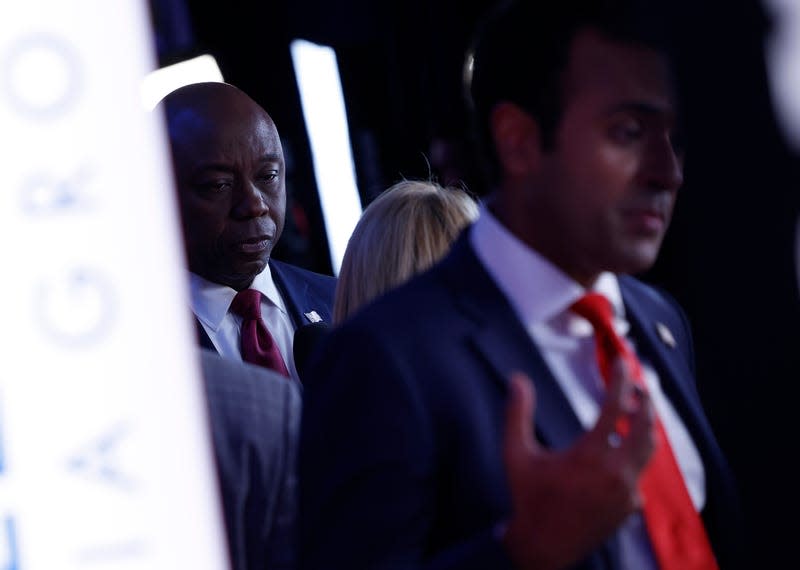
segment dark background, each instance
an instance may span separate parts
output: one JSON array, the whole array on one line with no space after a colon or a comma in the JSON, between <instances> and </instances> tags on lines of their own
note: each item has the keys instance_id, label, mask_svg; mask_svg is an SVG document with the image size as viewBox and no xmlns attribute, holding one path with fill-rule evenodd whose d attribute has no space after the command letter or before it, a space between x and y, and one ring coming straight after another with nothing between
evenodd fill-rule
<instances>
[{"instance_id":1,"label":"dark background","mask_svg":"<svg viewBox=\"0 0 800 570\"><path fill-rule=\"evenodd\" d=\"M679 46L688 137L686 180L660 260L643 278L670 291L685 308L694 329L699 389L714 428L737 475L744 500L753 568L779 567L792 558L798 493L794 467L798 411L795 383L800 381L800 307L794 263L794 230L799 210L798 159L781 137L770 103L762 45L771 25L757 0L675 0L674 7L684 25ZM327 274L331 269L308 146L288 47L291 40L300 37L336 48L349 117L356 171L364 206L382 190L402 178L434 177L444 183L462 184L478 195L484 194L471 151L461 90L463 56L472 27L489 1L415 0L377 2L364 0L229 1L223 4L177 0L150 0L160 63L164 65L205 52L215 56L227 81L243 89L266 108L278 125L287 153L288 226L274 256Z\"/></svg>"}]
</instances>

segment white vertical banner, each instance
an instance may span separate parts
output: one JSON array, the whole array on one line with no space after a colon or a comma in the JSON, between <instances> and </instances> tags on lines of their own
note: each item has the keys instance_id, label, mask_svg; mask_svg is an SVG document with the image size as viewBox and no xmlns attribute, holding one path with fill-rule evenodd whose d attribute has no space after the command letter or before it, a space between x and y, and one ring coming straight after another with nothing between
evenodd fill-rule
<instances>
[{"instance_id":1,"label":"white vertical banner","mask_svg":"<svg viewBox=\"0 0 800 570\"><path fill-rule=\"evenodd\" d=\"M4 181L0 193L0 315L0 570L220 570L228 567L200 369L196 360L168 148L159 115L146 111L140 100L140 83L155 64L147 4L138 0L25 0L4 11L0 23L0 157Z\"/></svg>"}]
</instances>

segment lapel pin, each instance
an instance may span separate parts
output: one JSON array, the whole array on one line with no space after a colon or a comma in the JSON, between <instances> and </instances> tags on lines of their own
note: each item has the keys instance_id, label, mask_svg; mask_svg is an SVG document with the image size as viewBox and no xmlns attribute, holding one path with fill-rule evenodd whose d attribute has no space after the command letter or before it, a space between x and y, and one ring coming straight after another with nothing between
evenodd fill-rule
<instances>
[{"instance_id":1,"label":"lapel pin","mask_svg":"<svg viewBox=\"0 0 800 570\"><path fill-rule=\"evenodd\" d=\"M322 322L322 320L323 320L315 310L314 310L304 313L305 317L312 323Z\"/></svg>"},{"instance_id":2,"label":"lapel pin","mask_svg":"<svg viewBox=\"0 0 800 570\"><path fill-rule=\"evenodd\" d=\"M658 335L662 341L671 348L675 348L677 344L673 335L669 328L661 322L656 322L656 328Z\"/></svg>"}]
</instances>

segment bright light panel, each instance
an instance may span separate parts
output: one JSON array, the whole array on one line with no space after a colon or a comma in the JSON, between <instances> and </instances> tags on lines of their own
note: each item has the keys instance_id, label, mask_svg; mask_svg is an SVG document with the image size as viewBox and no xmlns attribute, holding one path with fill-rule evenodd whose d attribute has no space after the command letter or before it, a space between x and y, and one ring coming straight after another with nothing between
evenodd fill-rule
<instances>
[{"instance_id":1,"label":"bright light panel","mask_svg":"<svg viewBox=\"0 0 800 570\"><path fill-rule=\"evenodd\" d=\"M338 275L347 242L362 212L360 197L356 182L346 111L335 52L328 46L317 45L304 40L294 40L290 47L315 169L315 177L325 224L334 274Z\"/></svg>"},{"instance_id":2,"label":"bright light panel","mask_svg":"<svg viewBox=\"0 0 800 570\"><path fill-rule=\"evenodd\" d=\"M772 14L775 25L766 43L766 61L774 107L782 131L795 152L800 152L800 4L795 0L765 0L765 6ZM795 267L800 287L800 220L798 220L796 235L796 254Z\"/></svg>"},{"instance_id":3,"label":"bright light panel","mask_svg":"<svg viewBox=\"0 0 800 570\"><path fill-rule=\"evenodd\" d=\"M152 110L162 98L174 90L186 85L204 82L224 82L223 77L220 69L214 57L210 55L202 55L197 57L158 69L148 74L142 82L141 91L142 103L147 110Z\"/></svg>"}]
</instances>

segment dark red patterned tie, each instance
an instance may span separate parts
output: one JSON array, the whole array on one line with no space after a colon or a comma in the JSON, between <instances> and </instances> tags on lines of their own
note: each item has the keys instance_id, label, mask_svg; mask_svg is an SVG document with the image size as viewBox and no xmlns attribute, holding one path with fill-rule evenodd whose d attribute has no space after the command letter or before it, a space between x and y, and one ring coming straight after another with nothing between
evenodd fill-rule
<instances>
[{"instance_id":1,"label":"dark red patterned tie","mask_svg":"<svg viewBox=\"0 0 800 570\"><path fill-rule=\"evenodd\" d=\"M230 307L231 312L235 313L243 318L241 329L241 353L244 361L260 365L273 370L289 378L289 372L274 339L268 330L261 317L261 293L252 289L246 289L237 293Z\"/></svg>"},{"instance_id":2,"label":"dark red patterned tie","mask_svg":"<svg viewBox=\"0 0 800 570\"><path fill-rule=\"evenodd\" d=\"M661 570L712 570L718 567L701 518L694 507L661 422L656 417L656 449L639 482L640 491L644 500L643 512L649 536ZM597 293L589 293L573 304L572 310L590 321L595 331L598 364L606 384L610 382L612 365L615 358L622 357L634 374L634 378L642 388L646 389L639 360L623 339L615 333L612 322L613 313L611 305L607 298Z\"/></svg>"}]
</instances>

